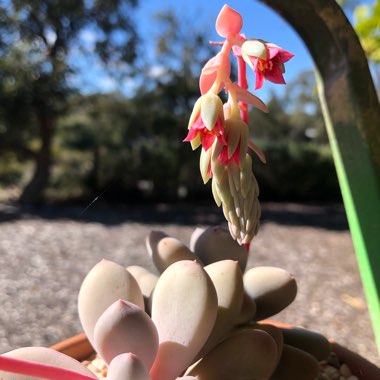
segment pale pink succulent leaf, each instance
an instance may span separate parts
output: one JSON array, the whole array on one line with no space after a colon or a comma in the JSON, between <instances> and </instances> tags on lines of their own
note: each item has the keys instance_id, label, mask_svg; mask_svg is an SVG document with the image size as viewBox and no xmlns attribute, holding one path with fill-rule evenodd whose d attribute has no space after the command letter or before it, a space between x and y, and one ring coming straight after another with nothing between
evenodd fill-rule
<instances>
[{"instance_id":1,"label":"pale pink succulent leaf","mask_svg":"<svg viewBox=\"0 0 380 380\"><path fill-rule=\"evenodd\" d=\"M146 368L150 368L156 355L158 348L158 334L153 322L147 314L138 306L130 302L119 299L107 308L96 323L94 331L94 343L96 350L108 365L117 355L127 352L131 352L138 356Z\"/></svg>"},{"instance_id":2,"label":"pale pink succulent leaf","mask_svg":"<svg viewBox=\"0 0 380 380\"><path fill-rule=\"evenodd\" d=\"M242 305L244 292L243 281L243 276L239 264L236 260L221 260L203 267L210 277L216 289L218 301L218 312L216 321L213 329L205 345L202 349L199 356L204 356L219 343L234 326L239 315Z\"/></svg>"},{"instance_id":3,"label":"pale pink succulent leaf","mask_svg":"<svg viewBox=\"0 0 380 380\"><path fill-rule=\"evenodd\" d=\"M216 21L215 27L218 34L222 37L226 38L234 35L239 34L243 24L243 21L241 16L238 12L227 5L224 5L219 14Z\"/></svg>"},{"instance_id":4,"label":"pale pink succulent leaf","mask_svg":"<svg viewBox=\"0 0 380 380\"><path fill-rule=\"evenodd\" d=\"M235 83L232 85L236 92L237 98L238 96L239 101L250 104L264 112L267 113L269 112L268 108L262 100L247 90L244 89L239 86Z\"/></svg>"},{"instance_id":5,"label":"pale pink succulent leaf","mask_svg":"<svg viewBox=\"0 0 380 380\"><path fill-rule=\"evenodd\" d=\"M217 297L215 289L209 277L201 265L194 261L182 260L171 265L163 272L158 281L153 295L152 306L152 318L158 330L160 343L158 353L150 373L153 380L173 379L182 374L191 363L205 342L215 323L217 312ZM174 309L176 312L167 312Z\"/></svg>"},{"instance_id":6,"label":"pale pink succulent leaf","mask_svg":"<svg viewBox=\"0 0 380 380\"><path fill-rule=\"evenodd\" d=\"M9 373L16 373L20 375L11 377L20 380L26 380L32 377L37 378L42 378L58 380L92 380L97 378L93 373L79 362L72 358L64 354L49 348L43 347L23 347L0 355L0 379L8 378Z\"/></svg>"},{"instance_id":7,"label":"pale pink succulent leaf","mask_svg":"<svg viewBox=\"0 0 380 380\"><path fill-rule=\"evenodd\" d=\"M84 330L91 344L94 342L93 337L94 330L97 320L106 309L114 302L120 299L129 301L144 309L144 299L138 284L134 277L122 266L114 262L103 259L91 269L82 282L78 297L78 310L81 323Z\"/></svg>"},{"instance_id":8,"label":"pale pink succulent leaf","mask_svg":"<svg viewBox=\"0 0 380 380\"><path fill-rule=\"evenodd\" d=\"M164 272L169 266L178 261L185 260L191 260L199 261L192 251L180 240L169 236L162 232L158 231L151 231L146 241L147 250L152 259L153 262L157 269L160 273Z\"/></svg>"},{"instance_id":9,"label":"pale pink succulent leaf","mask_svg":"<svg viewBox=\"0 0 380 380\"><path fill-rule=\"evenodd\" d=\"M143 364L141 360L137 356L132 353L122 353L114 358L111 362L108 368L107 376L107 380L151 380L149 373Z\"/></svg>"}]
</instances>

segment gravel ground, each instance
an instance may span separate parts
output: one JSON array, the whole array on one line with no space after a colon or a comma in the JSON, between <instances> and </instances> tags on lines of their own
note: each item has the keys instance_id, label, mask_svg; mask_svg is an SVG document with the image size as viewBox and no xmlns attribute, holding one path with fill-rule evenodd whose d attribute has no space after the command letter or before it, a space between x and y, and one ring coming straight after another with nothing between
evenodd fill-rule
<instances>
[{"instance_id":1,"label":"gravel ground","mask_svg":"<svg viewBox=\"0 0 380 380\"><path fill-rule=\"evenodd\" d=\"M141 265L154 271L145 249L145 238L151 229L159 229L188 243L190 235L195 227L224 223L219 209L200 206L181 206L155 205L139 207L94 205L84 212L77 206L47 206L41 209L20 208L13 205L0 204L0 353L22 346L33 345L48 346L81 331L76 309L76 298L80 284L88 270L102 258L107 258L124 265ZM261 229L251 248L248 266L269 265L281 267L293 273L297 279L299 292L294 303L274 319L319 331L354 350L380 366L352 244L342 206L315 206L295 204L263 204Z\"/></svg>"}]
</instances>

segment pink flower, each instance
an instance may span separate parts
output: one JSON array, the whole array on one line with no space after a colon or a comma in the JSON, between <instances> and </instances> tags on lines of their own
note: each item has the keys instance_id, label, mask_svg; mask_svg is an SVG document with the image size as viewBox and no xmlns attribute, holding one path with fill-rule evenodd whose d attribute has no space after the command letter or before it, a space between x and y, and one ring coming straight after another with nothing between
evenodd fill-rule
<instances>
[{"instance_id":1,"label":"pink flower","mask_svg":"<svg viewBox=\"0 0 380 380\"><path fill-rule=\"evenodd\" d=\"M227 144L224 137L224 129L222 120L219 116L217 119L213 129L211 130L207 129L203 121L200 112L193 124L189 130L188 134L183 141L186 142L196 141L199 137L200 143L206 151L212 146L216 138L224 145Z\"/></svg>"},{"instance_id":2,"label":"pink flower","mask_svg":"<svg viewBox=\"0 0 380 380\"><path fill-rule=\"evenodd\" d=\"M219 97L212 93L207 93L199 98L195 104L191 115L188 127L189 131L184 141L191 143L193 149L195 149L201 145L206 152L211 147L216 139L225 146L227 143L224 136L224 127L223 104Z\"/></svg>"},{"instance_id":3,"label":"pink flower","mask_svg":"<svg viewBox=\"0 0 380 380\"><path fill-rule=\"evenodd\" d=\"M281 48L276 45L259 40L246 40L241 47L241 53L243 58L255 73L256 77L255 90L261 88L265 79L278 84L286 84L283 75L285 71L284 63L291 59L295 55Z\"/></svg>"}]
</instances>

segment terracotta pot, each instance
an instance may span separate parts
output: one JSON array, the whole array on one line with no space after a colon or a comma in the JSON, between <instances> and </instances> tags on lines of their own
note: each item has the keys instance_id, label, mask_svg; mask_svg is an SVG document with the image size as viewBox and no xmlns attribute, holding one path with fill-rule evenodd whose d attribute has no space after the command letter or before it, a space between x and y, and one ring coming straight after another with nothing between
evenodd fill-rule
<instances>
[{"instance_id":1,"label":"terracotta pot","mask_svg":"<svg viewBox=\"0 0 380 380\"><path fill-rule=\"evenodd\" d=\"M380 369L359 355L351 351L335 342L331 341L332 345L332 349L337 355L340 361L347 364L351 370L353 374L357 376L360 380L380 380ZM69 338L52 346L53 349L66 354L80 361L87 360L94 352L93 348L87 339L84 333L77 335ZM289 328L290 326L285 324L269 321L272 324L278 327L284 327Z\"/></svg>"}]
</instances>

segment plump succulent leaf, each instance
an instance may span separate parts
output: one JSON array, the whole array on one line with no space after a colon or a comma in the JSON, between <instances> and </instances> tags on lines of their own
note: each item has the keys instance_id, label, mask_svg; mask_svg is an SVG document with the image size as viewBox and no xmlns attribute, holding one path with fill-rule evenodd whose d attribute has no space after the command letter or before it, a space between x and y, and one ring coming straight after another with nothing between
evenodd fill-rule
<instances>
[{"instance_id":1,"label":"plump succulent leaf","mask_svg":"<svg viewBox=\"0 0 380 380\"><path fill-rule=\"evenodd\" d=\"M92 268L83 281L78 296L78 310L81 323L84 330L90 342L93 344L93 332L97 321L101 314L114 302L121 299L131 302L144 309L144 302L142 293L135 279L125 268L118 264L107 260L102 260Z\"/></svg>"},{"instance_id":2,"label":"plump succulent leaf","mask_svg":"<svg viewBox=\"0 0 380 380\"><path fill-rule=\"evenodd\" d=\"M127 267L128 272L131 273L136 280L142 292L144 299L145 310L149 315L151 310L150 299L151 295L158 280L158 276L152 273L146 269L140 266L136 265L132 265Z\"/></svg>"},{"instance_id":3,"label":"plump succulent leaf","mask_svg":"<svg viewBox=\"0 0 380 380\"><path fill-rule=\"evenodd\" d=\"M283 328L282 331L284 338L284 343L303 350L314 356L318 361L326 360L329 355L331 351L331 345L329 341L322 335L316 332L301 328Z\"/></svg>"},{"instance_id":4,"label":"plump succulent leaf","mask_svg":"<svg viewBox=\"0 0 380 380\"><path fill-rule=\"evenodd\" d=\"M107 380L151 380L151 379L147 370L144 366L141 360L135 355L131 353L124 353L115 357L111 362L108 368L107 376Z\"/></svg>"},{"instance_id":5,"label":"plump succulent leaf","mask_svg":"<svg viewBox=\"0 0 380 380\"><path fill-rule=\"evenodd\" d=\"M244 292L243 300L239 315L238 316L236 320L236 325L242 325L248 322L253 320L255 316L257 307L255 301L252 299Z\"/></svg>"},{"instance_id":6,"label":"plump succulent leaf","mask_svg":"<svg viewBox=\"0 0 380 380\"><path fill-rule=\"evenodd\" d=\"M234 333L218 345L190 369L188 375L196 376L200 380L218 379L219 380L244 379L267 380L273 372L277 364L277 345L271 336L264 331L256 330L247 330Z\"/></svg>"},{"instance_id":7,"label":"plump succulent leaf","mask_svg":"<svg viewBox=\"0 0 380 380\"><path fill-rule=\"evenodd\" d=\"M211 350L216 344L220 342L236 323L238 317L242 306L244 292L242 272L237 261L229 260L222 260L203 267L210 277L213 283L217 293L218 303L218 312L214 327L206 343L199 354L202 356Z\"/></svg>"},{"instance_id":8,"label":"plump succulent leaf","mask_svg":"<svg viewBox=\"0 0 380 380\"><path fill-rule=\"evenodd\" d=\"M194 261L185 260L174 263L163 272L156 285L152 303L152 319L156 326L159 334L159 347L157 356L150 373L153 380L162 380L173 379L180 375L192 362L206 341L214 325L218 308L216 291L209 277L201 265Z\"/></svg>"},{"instance_id":9,"label":"plump succulent leaf","mask_svg":"<svg viewBox=\"0 0 380 380\"><path fill-rule=\"evenodd\" d=\"M243 277L245 293L256 303L257 309L255 316L255 320L262 320L277 314L290 304L295 299L297 292L297 285L294 277L287 271L279 268L262 266L264 267L255 267L248 270Z\"/></svg>"},{"instance_id":10,"label":"plump succulent leaf","mask_svg":"<svg viewBox=\"0 0 380 380\"><path fill-rule=\"evenodd\" d=\"M154 324L148 315L139 307L130 302L122 300L118 300L108 307L99 318L94 329L94 340L96 351L100 354L107 364L111 362L113 358L122 353L131 352L138 356L146 368L150 369L156 355L158 347L158 334Z\"/></svg>"},{"instance_id":11,"label":"plump succulent leaf","mask_svg":"<svg viewBox=\"0 0 380 380\"><path fill-rule=\"evenodd\" d=\"M220 226L210 227L200 232L197 228L190 240L190 248L201 261L206 265L218 261L227 259L239 261L238 262L243 273L245 269L248 255L246 249L238 244L235 240L233 240L228 230Z\"/></svg>"},{"instance_id":12,"label":"plump succulent leaf","mask_svg":"<svg viewBox=\"0 0 380 380\"><path fill-rule=\"evenodd\" d=\"M182 260L199 260L190 249L179 240L171 237L160 231L152 231L148 237L146 241L147 249L158 271L162 273L165 269L175 262Z\"/></svg>"},{"instance_id":13,"label":"plump succulent leaf","mask_svg":"<svg viewBox=\"0 0 380 380\"><path fill-rule=\"evenodd\" d=\"M319 371L319 363L313 356L308 353L304 351L288 345L284 345L281 357L278 365L270 380L314 380L318 377Z\"/></svg>"}]
</instances>

